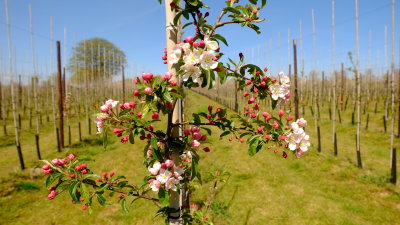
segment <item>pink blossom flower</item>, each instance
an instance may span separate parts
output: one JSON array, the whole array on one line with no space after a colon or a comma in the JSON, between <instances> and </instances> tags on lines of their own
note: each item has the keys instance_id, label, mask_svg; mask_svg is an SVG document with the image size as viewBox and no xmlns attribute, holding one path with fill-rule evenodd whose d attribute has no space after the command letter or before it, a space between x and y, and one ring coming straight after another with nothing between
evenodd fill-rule
<instances>
[{"instance_id":1,"label":"pink blossom flower","mask_svg":"<svg viewBox=\"0 0 400 225\"><path fill-rule=\"evenodd\" d=\"M149 180L149 187L153 190L151 191L157 192L159 189L161 185L160 181L154 179L150 179L152 180Z\"/></svg>"},{"instance_id":2,"label":"pink blossom flower","mask_svg":"<svg viewBox=\"0 0 400 225\"><path fill-rule=\"evenodd\" d=\"M303 118L301 118L296 121L296 122L299 126L304 127L307 125L307 121Z\"/></svg>"},{"instance_id":3,"label":"pink blossom flower","mask_svg":"<svg viewBox=\"0 0 400 225\"><path fill-rule=\"evenodd\" d=\"M68 158L71 160L75 159L75 155L71 154L70 155L69 153Z\"/></svg>"},{"instance_id":4,"label":"pink blossom flower","mask_svg":"<svg viewBox=\"0 0 400 225\"><path fill-rule=\"evenodd\" d=\"M166 167L170 168L174 166L174 161L169 159L168 158L165 162Z\"/></svg>"}]
</instances>

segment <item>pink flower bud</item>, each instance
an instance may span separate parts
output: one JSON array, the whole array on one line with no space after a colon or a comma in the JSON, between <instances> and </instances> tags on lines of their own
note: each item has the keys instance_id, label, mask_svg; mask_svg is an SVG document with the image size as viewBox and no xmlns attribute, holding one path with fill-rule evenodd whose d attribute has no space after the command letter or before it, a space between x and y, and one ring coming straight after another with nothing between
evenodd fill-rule
<instances>
[{"instance_id":1,"label":"pink flower bud","mask_svg":"<svg viewBox=\"0 0 400 225\"><path fill-rule=\"evenodd\" d=\"M201 144L200 143L199 141L195 140L193 140L191 144L193 148L199 148Z\"/></svg>"},{"instance_id":2,"label":"pink flower bud","mask_svg":"<svg viewBox=\"0 0 400 225\"><path fill-rule=\"evenodd\" d=\"M154 112L152 115L152 119L155 120L157 120L159 117L159 113L158 112Z\"/></svg>"},{"instance_id":3,"label":"pink flower bud","mask_svg":"<svg viewBox=\"0 0 400 225\"><path fill-rule=\"evenodd\" d=\"M167 167L166 163L161 163L161 168L166 169Z\"/></svg>"},{"instance_id":4,"label":"pink flower bud","mask_svg":"<svg viewBox=\"0 0 400 225\"><path fill-rule=\"evenodd\" d=\"M253 109L258 111L260 109L258 104L255 104L253 108Z\"/></svg>"},{"instance_id":5,"label":"pink flower bud","mask_svg":"<svg viewBox=\"0 0 400 225\"><path fill-rule=\"evenodd\" d=\"M59 164L59 159L53 159L51 162L52 164L57 165Z\"/></svg>"},{"instance_id":6,"label":"pink flower bud","mask_svg":"<svg viewBox=\"0 0 400 225\"><path fill-rule=\"evenodd\" d=\"M292 116L288 116L287 119L289 121L291 121L295 118Z\"/></svg>"},{"instance_id":7,"label":"pink flower bud","mask_svg":"<svg viewBox=\"0 0 400 225\"><path fill-rule=\"evenodd\" d=\"M50 165L46 164L42 166L43 171L44 170L47 170L51 168Z\"/></svg>"},{"instance_id":8,"label":"pink flower bud","mask_svg":"<svg viewBox=\"0 0 400 225\"><path fill-rule=\"evenodd\" d=\"M106 113L109 111L109 107L106 105L102 105L100 108L101 112Z\"/></svg>"},{"instance_id":9,"label":"pink flower bud","mask_svg":"<svg viewBox=\"0 0 400 225\"><path fill-rule=\"evenodd\" d=\"M247 80L246 83L247 85L251 85L252 83L252 81L251 80Z\"/></svg>"},{"instance_id":10,"label":"pink flower bud","mask_svg":"<svg viewBox=\"0 0 400 225\"><path fill-rule=\"evenodd\" d=\"M244 92L243 97L245 97L249 96L249 92L245 91L247 92Z\"/></svg>"},{"instance_id":11,"label":"pink flower bud","mask_svg":"<svg viewBox=\"0 0 400 225\"><path fill-rule=\"evenodd\" d=\"M151 87L147 87L144 89L144 93L147 95L151 95L153 92L153 91Z\"/></svg>"},{"instance_id":12,"label":"pink flower bud","mask_svg":"<svg viewBox=\"0 0 400 225\"><path fill-rule=\"evenodd\" d=\"M183 131L183 132L185 136L189 136L190 135L190 131L186 129Z\"/></svg>"},{"instance_id":13,"label":"pink flower bud","mask_svg":"<svg viewBox=\"0 0 400 225\"><path fill-rule=\"evenodd\" d=\"M176 86L177 85L177 81L175 80L170 80L170 82L169 82L171 86Z\"/></svg>"},{"instance_id":14,"label":"pink flower bud","mask_svg":"<svg viewBox=\"0 0 400 225\"><path fill-rule=\"evenodd\" d=\"M208 147L206 147L202 149L206 152L210 152L210 148Z\"/></svg>"},{"instance_id":15,"label":"pink flower bud","mask_svg":"<svg viewBox=\"0 0 400 225\"><path fill-rule=\"evenodd\" d=\"M193 132L193 137L195 140L199 140L201 138L201 134L200 134L196 132L194 134Z\"/></svg>"},{"instance_id":16,"label":"pink flower bud","mask_svg":"<svg viewBox=\"0 0 400 225\"><path fill-rule=\"evenodd\" d=\"M199 45L199 43L198 42L194 42L193 45L193 47L197 48Z\"/></svg>"},{"instance_id":17,"label":"pink flower bud","mask_svg":"<svg viewBox=\"0 0 400 225\"><path fill-rule=\"evenodd\" d=\"M248 101L248 104L253 104L255 101L256 100L255 97L251 97Z\"/></svg>"},{"instance_id":18,"label":"pink flower bud","mask_svg":"<svg viewBox=\"0 0 400 225\"><path fill-rule=\"evenodd\" d=\"M68 158L71 160L75 159L75 155L71 154L70 155L69 153Z\"/></svg>"},{"instance_id":19,"label":"pink flower bud","mask_svg":"<svg viewBox=\"0 0 400 225\"><path fill-rule=\"evenodd\" d=\"M81 167L79 166L77 166L76 165L75 170L80 171L81 169Z\"/></svg>"},{"instance_id":20,"label":"pink flower bud","mask_svg":"<svg viewBox=\"0 0 400 225\"><path fill-rule=\"evenodd\" d=\"M87 209L87 205L85 204L83 205L82 206L82 210L86 210Z\"/></svg>"},{"instance_id":21,"label":"pink flower bud","mask_svg":"<svg viewBox=\"0 0 400 225\"><path fill-rule=\"evenodd\" d=\"M200 49L201 48L204 48L205 47L205 43L204 40L201 40L199 44Z\"/></svg>"},{"instance_id":22,"label":"pink flower bud","mask_svg":"<svg viewBox=\"0 0 400 225\"><path fill-rule=\"evenodd\" d=\"M278 150L276 149L275 148L274 153L278 153Z\"/></svg>"},{"instance_id":23,"label":"pink flower bud","mask_svg":"<svg viewBox=\"0 0 400 225\"><path fill-rule=\"evenodd\" d=\"M110 177L113 177L115 174L115 172L110 172Z\"/></svg>"},{"instance_id":24,"label":"pink flower bud","mask_svg":"<svg viewBox=\"0 0 400 225\"><path fill-rule=\"evenodd\" d=\"M51 174L52 173L52 169L50 169L42 171L46 174Z\"/></svg>"},{"instance_id":25,"label":"pink flower bud","mask_svg":"<svg viewBox=\"0 0 400 225\"><path fill-rule=\"evenodd\" d=\"M192 36L188 36L188 38L187 36L185 40L186 42L187 43L192 44L194 39L193 38Z\"/></svg>"},{"instance_id":26,"label":"pink flower bud","mask_svg":"<svg viewBox=\"0 0 400 225\"><path fill-rule=\"evenodd\" d=\"M212 112L213 106L211 105L208 106L208 111L211 112Z\"/></svg>"},{"instance_id":27,"label":"pink flower bud","mask_svg":"<svg viewBox=\"0 0 400 225\"><path fill-rule=\"evenodd\" d=\"M143 80L150 81L152 80L153 76L153 74L151 73L142 73L142 76Z\"/></svg>"},{"instance_id":28,"label":"pink flower bud","mask_svg":"<svg viewBox=\"0 0 400 225\"><path fill-rule=\"evenodd\" d=\"M269 116L269 113L267 112L263 112L262 115L264 118L265 118Z\"/></svg>"},{"instance_id":29,"label":"pink flower bud","mask_svg":"<svg viewBox=\"0 0 400 225\"><path fill-rule=\"evenodd\" d=\"M275 129L279 128L279 123L276 121L274 121L273 126Z\"/></svg>"},{"instance_id":30,"label":"pink flower bud","mask_svg":"<svg viewBox=\"0 0 400 225\"><path fill-rule=\"evenodd\" d=\"M284 111L283 110L279 110L279 114L278 112L279 117L282 117L284 115Z\"/></svg>"},{"instance_id":31,"label":"pink flower bud","mask_svg":"<svg viewBox=\"0 0 400 225\"><path fill-rule=\"evenodd\" d=\"M260 84L260 86L265 87L266 86L266 82L264 81L263 80Z\"/></svg>"},{"instance_id":32,"label":"pink flower bud","mask_svg":"<svg viewBox=\"0 0 400 225\"><path fill-rule=\"evenodd\" d=\"M101 175L103 175L103 177L107 178L108 174L109 173L105 172Z\"/></svg>"},{"instance_id":33,"label":"pink flower bud","mask_svg":"<svg viewBox=\"0 0 400 225\"><path fill-rule=\"evenodd\" d=\"M200 141L206 141L207 137L206 135L202 135L200 139Z\"/></svg>"},{"instance_id":34,"label":"pink flower bud","mask_svg":"<svg viewBox=\"0 0 400 225\"><path fill-rule=\"evenodd\" d=\"M82 174L86 174L88 172L86 171L88 170L85 169L81 170L81 172Z\"/></svg>"},{"instance_id":35,"label":"pink flower bud","mask_svg":"<svg viewBox=\"0 0 400 225\"><path fill-rule=\"evenodd\" d=\"M286 141L287 136L280 136L280 138L279 136L280 140L284 141L285 139Z\"/></svg>"},{"instance_id":36,"label":"pink flower bud","mask_svg":"<svg viewBox=\"0 0 400 225\"><path fill-rule=\"evenodd\" d=\"M48 196L48 199L51 200L52 200L56 197L57 191L51 191Z\"/></svg>"},{"instance_id":37,"label":"pink flower bud","mask_svg":"<svg viewBox=\"0 0 400 225\"><path fill-rule=\"evenodd\" d=\"M168 158L165 162L166 167L171 168L174 166L174 162L171 160L169 159Z\"/></svg>"},{"instance_id":38,"label":"pink flower bud","mask_svg":"<svg viewBox=\"0 0 400 225\"><path fill-rule=\"evenodd\" d=\"M197 134L200 130L200 128L195 126L191 126L193 127L190 127L190 130L192 133L196 133L197 131Z\"/></svg>"},{"instance_id":39,"label":"pink flower bud","mask_svg":"<svg viewBox=\"0 0 400 225\"><path fill-rule=\"evenodd\" d=\"M266 68L265 66L263 70L265 71L263 72L265 72L269 71L268 70L267 66Z\"/></svg>"},{"instance_id":40,"label":"pink flower bud","mask_svg":"<svg viewBox=\"0 0 400 225\"><path fill-rule=\"evenodd\" d=\"M80 165L81 170L82 169L86 169L87 168L87 164L85 163L84 163Z\"/></svg>"},{"instance_id":41,"label":"pink flower bud","mask_svg":"<svg viewBox=\"0 0 400 225\"><path fill-rule=\"evenodd\" d=\"M69 174L70 178L76 178L76 174L70 174L70 176Z\"/></svg>"},{"instance_id":42,"label":"pink flower bud","mask_svg":"<svg viewBox=\"0 0 400 225\"><path fill-rule=\"evenodd\" d=\"M124 129L116 128L114 128L113 133L116 134L120 134L125 131Z\"/></svg>"},{"instance_id":43,"label":"pink flower bud","mask_svg":"<svg viewBox=\"0 0 400 225\"><path fill-rule=\"evenodd\" d=\"M244 143L244 139L242 139L238 140L242 143Z\"/></svg>"},{"instance_id":44,"label":"pink flower bud","mask_svg":"<svg viewBox=\"0 0 400 225\"><path fill-rule=\"evenodd\" d=\"M267 141L268 139L268 142L271 138L271 136L270 135L266 135L265 137Z\"/></svg>"},{"instance_id":45,"label":"pink flower bud","mask_svg":"<svg viewBox=\"0 0 400 225\"><path fill-rule=\"evenodd\" d=\"M137 90L134 91L134 96L139 96L140 94L141 93Z\"/></svg>"},{"instance_id":46,"label":"pink flower bud","mask_svg":"<svg viewBox=\"0 0 400 225\"><path fill-rule=\"evenodd\" d=\"M127 136L123 137L120 141L122 143L127 143L125 142L129 141L129 136Z\"/></svg>"}]
</instances>

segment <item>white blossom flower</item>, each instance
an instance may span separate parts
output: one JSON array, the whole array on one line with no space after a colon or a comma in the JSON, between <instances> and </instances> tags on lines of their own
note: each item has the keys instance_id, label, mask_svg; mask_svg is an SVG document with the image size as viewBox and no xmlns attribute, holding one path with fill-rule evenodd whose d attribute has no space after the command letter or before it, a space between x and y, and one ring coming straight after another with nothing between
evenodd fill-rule
<instances>
[{"instance_id":1,"label":"white blossom flower","mask_svg":"<svg viewBox=\"0 0 400 225\"><path fill-rule=\"evenodd\" d=\"M172 175L173 174L169 171L164 169L161 169L159 175L158 174L156 178L159 182L160 181L161 184L165 184L167 181Z\"/></svg>"},{"instance_id":2,"label":"white blossom flower","mask_svg":"<svg viewBox=\"0 0 400 225\"><path fill-rule=\"evenodd\" d=\"M201 66L203 69L214 69L218 66L218 62L213 60L217 59L216 58L213 50L209 50L209 51L202 52L204 53L200 56L200 60Z\"/></svg>"},{"instance_id":3,"label":"white blossom flower","mask_svg":"<svg viewBox=\"0 0 400 225\"><path fill-rule=\"evenodd\" d=\"M182 49L179 45L175 45L177 46L174 46L169 54L169 64L176 64L178 62L182 55Z\"/></svg>"},{"instance_id":4,"label":"white blossom flower","mask_svg":"<svg viewBox=\"0 0 400 225\"><path fill-rule=\"evenodd\" d=\"M106 101L105 104L106 105L111 108L114 108L118 105L119 101L115 101L115 100L110 99Z\"/></svg>"},{"instance_id":5,"label":"white blossom flower","mask_svg":"<svg viewBox=\"0 0 400 225\"><path fill-rule=\"evenodd\" d=\"M190 64L186 64L180 67L181 70L185 71L185 74L183 76L183 81L186 81L190 78L188 77L192 77L193 81L196 82L197 82L197 80L201 74L201 73L200 69L196 66Z\"/></svg>"},{"instance_id":6,"label":"white blossom flower","mask_svg":"<svg viewBox=\"0 0 400 225\"><path fill-rule=\"evenodd\" d=\"M205 44L207 48L207 50L212 50L214 51L218 49L219 47L218 42L216 41L210 40L208 35L207 35L204 40Z\"/></svg>"},{"instance_id":7,"label":"white blossom flower","mask_svg":"<svg viewBox=\"0 0 400 225\"><path fill-rule=\"evenodd\" d=\"M290 80L290 78L282 72L281 72L277 75L279 75L279 79L281 84L285 86L289 86Z\"/></svg>"},{"instance_id":8,"label":"white blossom flower","mask_svg":"<svg viewBox=\"0 0 400 225\"><path fill-rule=\"evenodd\" d=\"M148 168L149 172L153 175L157 175L159 171L161 168L161 163L157 161L157 162L154 163L152 168Z\"/></svg>"},{"instance_id":9,"label":"white blossom flower","mask_svg":"<svg viewBox=\"0 0 400 225\"><path fill-rule=\"evenodd\" d=\"M177 191L177 189L176 185L180 184L179 183L179 180L176 179L172 177L170 178L169 178L165 184L165 189L166 191L170 190Z\"/></svg>"},{"instance_id":10,"label":"white blossom flower","mask_svg":"<svg viewBox=\"0 0 400 225\"><path fill-rule=\"evenodd\" d=\"M157 192L159 189L161 185L160 181L152 179L149 181L149 185L152 190L153 191Z\"/></svg>"},{"instance_id":11,"label":"white blossom flower","mask_svg":"<svg viewBox=\"0 0 400 225\"><path fill-rule=\"evenodd\" d=\"M192 50L194 51L187 50L189 51L186 51L184 57L183 57L185 64L193 65L199 63L200 58L201 54L197 49Z\"/></svg>"}]
</instances>

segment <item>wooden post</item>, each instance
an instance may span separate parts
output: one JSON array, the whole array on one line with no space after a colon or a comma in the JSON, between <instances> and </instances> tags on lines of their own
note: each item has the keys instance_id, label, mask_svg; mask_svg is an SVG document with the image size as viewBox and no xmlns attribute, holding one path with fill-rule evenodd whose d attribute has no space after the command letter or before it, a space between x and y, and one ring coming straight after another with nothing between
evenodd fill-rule
<instances>
[{"instance_id":1,"label":"wooden post","mask_svg":"<svg viewBox=\"0 0 400 225\"><path fill-rule=\"evenodd\" d=\"M59 124L59 133L60 145L61 149L64 148L64 131L63 104L63 88L62 75L61 56L60 45L60 41L58 41L56 42L57 48L57 55L58 73L58 77L59 105L59 119L60 117Z\"/></svg>"},{"instance_id":2,"label":"wooden post","mask_svg":"<svg viewBox=\"0 0 400 225\"><path fill-rule=\"evenodd\" d=\"M391 175L390 182L394 184L398 183L397 182L397 172L396 155L396 148L393 148L391 151Z\"/></svg>"},{"instance_id":3,"label":"wooden post","mask_svg":"<svg viewBox=\"0 0 400 225\"><path fill-rule=\"evenodd\" d=\"M165 0L166 20L166 41L167 51L171 51L173 47L177 44L179 35L180 29L171 25L175 16L175 12L171 10L170 3L173 1L169 0ZM170 191L170 195L169 197L170 203L169 205L170 209L174 209L178 212L170 213L169 223L172 225L177 225L182 224L182 217L181 208L183 201L186 201L183 195L185 191L183 186L178 193L178 191ZM171 136L167 138L175 138L179 137L180 127L178 126L173 126L173 124L177 123L182 115L178 114L181 113L179 108L180 104L175 104L173 112L168 115L168 128L170 131L166 133ZM177 164L179 164L179 156L176 154L169 155L169 149L165 151L165 158L169 158L173 160ZM168 65L168 71L174 74L173 80L177 78L175 77L177 70L176 66ZM168 60L169 62L169 55Z\"/></svg>"},{"instance_id":4,"label":"wooden post","mask_svg":"<svg viewBox=\"0 0 400 225\"><path fill-rule=\"evenodd\" d=\"M355 6L356 22L356 39L355 43L356 55L356 84L357 100L356 104L357 110L357 127L356 142L357 160L357 164L359 168L362 168L361 156L360 147L361 124L361 92L360 71L360 63L359 48L359 44L358 33L359 35L358 28L358 0L355 0L356 8Z\"/></svg>"},{"instance_id":5,"label":"wooden post","mask_svg":"<svg viewBox=\"0 0 400 225\"><path fill-rule=\"evenodd\" d=\"M297 44L296 40L293 40L294 65L294 95L295 113L295 118L296 120L299 119L299 104L298 87L298 81L297 64Z\"/></svg>"}]
</instances>

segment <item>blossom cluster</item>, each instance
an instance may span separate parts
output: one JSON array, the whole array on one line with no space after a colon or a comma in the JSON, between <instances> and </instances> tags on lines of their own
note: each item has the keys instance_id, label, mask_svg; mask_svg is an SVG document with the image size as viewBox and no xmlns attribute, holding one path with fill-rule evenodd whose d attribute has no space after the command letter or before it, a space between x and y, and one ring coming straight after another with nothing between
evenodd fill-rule
<instances>
[{"instance_id":1,"label":"blossom cluster","mask_svg":"<svg viewBox=\"0 0 400 225\"><path fill-rule=\"evenodd\" d=\"M305 132L303 128L307 125L307 121L305 119L301 118L295 122L291 123L291 128L292 132L287 136L286 141L288 144L288 148L292 151L296 151L300 155L307 151L309 146L310 146L309 137Z\"/></svg>"},{"instance_id":2,"label":"blossom cluster","mask_svg":"<svg viewBox=\"0 0 400 225\"><path fill-rule=\"evenodd\" d=\"M211 40L209 35L206 35L204 39L200 41L196 42L192 36L186 37L185 42L181 42L174 46L169 54L168 54L170 59L169 62L171 64L177 64L182 58L183 64L180 68L183 72L183 81L185 82L192 78L193 82L198 83L199 76L202 74L201 69L208 70L210 69L215 70L218 66L218 60L219 54L215 54L219 49L219 45L217 41Z\"/></svg>"},{"instance_id":3,"label":"blossom cluster","mask_svg":"<svg viewBox=\"0 0 400 225\"><path fill-rule=\"evenodd\" d=\"M191 148L195 149L199 149L201 145L201 142L206 141L208 136L200 134L200 127L195 126L191 126L189 129L185 129L183 132L184 136L188 137L188 139L190 142ZM206 152L209 152L210 150L209 146L202 149Z\"/></svg>"},{"instance_id":4,"label":"blossom cluster","mask_svg":"<svg viewBox=\"0 0 400 225\"><path fill-rule=\"evenodd\" d=\"M166 162L161 163L157 161L153 163L153 166L148 168L148 170L152 176L152 179L149 180L149 186L154 192L158 192L160 188L164 188L167 191L171 190L173 191L177 191L179 182L184 179L183 178L184 170L182 167L175 165L174 161L170 160L172 159L168 159L164 161Z\"/></svg>"},{"instance_id":5,"label":"blossom cluster","mask_svg":"<svg viewBox=\"0 0 400 225\"><path fill-rule=\"evenodd\" d=\"M277 100L279 99L284 102L290 98L290 81L289 77L282 72L281 72L278 74L279 78L279 82L275 82L272 86L269 87L271 94L271 96L273 100Z\"/></svg>"}]
</instances>

